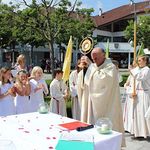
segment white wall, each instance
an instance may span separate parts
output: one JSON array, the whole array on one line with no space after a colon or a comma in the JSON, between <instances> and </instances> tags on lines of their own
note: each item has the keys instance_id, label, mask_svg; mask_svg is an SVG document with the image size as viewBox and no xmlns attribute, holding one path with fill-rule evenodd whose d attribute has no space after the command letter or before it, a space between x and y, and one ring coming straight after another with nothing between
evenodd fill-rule
<instances>
[{"instance_id":1,"label":"white wall","mask_svg":"<svg viewBox=\"0 0 150 150\"><path fill-rule=\"evenodd\" d=\"M112 43L113 42L109 43L109 46L110 52L118 52L122 53L127 52L133 52L133 50L134 52L133 47L130 47L132 46L128 43L120 43L118 42ZM107 46L107 42L100 42L94 47L98 47L97 46L104 48L105 50ZM118 48L115 48L115 43L118 44Z\"/></svg>"}]
</instances>

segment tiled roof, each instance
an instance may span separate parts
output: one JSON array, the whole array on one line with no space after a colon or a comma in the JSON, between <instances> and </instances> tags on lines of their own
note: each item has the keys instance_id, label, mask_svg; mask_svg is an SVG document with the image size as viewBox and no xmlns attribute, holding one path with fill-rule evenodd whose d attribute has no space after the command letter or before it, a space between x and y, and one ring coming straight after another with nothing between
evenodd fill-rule
<instances>
[{"instance_id":1,"label":"tiled roof","mask_svg":"<svg viewBox=\"0 0 150 150\"><path fill-rule=\"evenodd\" d=\"M134 5L133 5L127 4L129 5L124 5L120 7L113 9L104 13L103 12L101 16L93 16L93 20L95 24L96 27L112 22L116 20L118 20L125 17L130 16L134 14ZM150 10L150 2L149 0L147 1L142 2L138 3L135 3L135 5L136 13L139 14L137 13L142 13L148 10L149 12Z\"/></svg>"}]
</instances>

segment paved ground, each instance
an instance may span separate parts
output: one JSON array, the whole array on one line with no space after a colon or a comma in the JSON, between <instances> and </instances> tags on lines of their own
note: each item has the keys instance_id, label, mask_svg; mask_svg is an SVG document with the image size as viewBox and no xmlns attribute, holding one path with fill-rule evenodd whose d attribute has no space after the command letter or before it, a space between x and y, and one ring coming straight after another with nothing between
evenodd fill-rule
<instances>
[{"instance_id":1,"label":"paved ground","mask_svg":"<svg viewBox=\"0 0 150 150\"><path fill-rule=\"evenodd\" d=\"M146 139L142 138L134 139L132 139L133 135L132 137L129 133L125 133L126 143L126 148L121 149L124 150L150 150L150 138ZM50 79L52 78L50 74L46 74L45 72L44 77L46 79ZM124 96L124 88L120 88L122 99ZM124 99L122 102L122 108L124 105Z\"/></svg>"},{"instance_id":2,"label":"paved ground","mask_svg":"<svg viewBox=\"0 0 150 150\"><path fill-rule=\"evenodd\" d=\"M150 138L147 139L141 138L134 139L130 138L134 136L132 136L128 133L125 133L126 143L127 147L124 149L122 150L150 150Z\"/></svg>"}]
</instances>

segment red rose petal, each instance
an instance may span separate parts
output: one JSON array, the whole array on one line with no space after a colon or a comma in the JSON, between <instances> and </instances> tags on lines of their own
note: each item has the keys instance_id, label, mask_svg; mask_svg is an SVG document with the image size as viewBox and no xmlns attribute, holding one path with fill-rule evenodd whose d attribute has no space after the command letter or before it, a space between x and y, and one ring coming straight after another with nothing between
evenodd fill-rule
<instances>
[{"instance_id":1,"label":"red rose petal","mask_svg":"<svg viewBox=\"0 0 150 150\"><path fill-rule=\"evenodd\" d=\"M26 133L31 133L28 131L23 131Z\"/></svg>"},{"instance_id":2,"label":"red rose petal","mask_svg":"<svg viewBox=\"0 0 150 150\"><path fill-rule=\"evenodd\" d=\"M53 149L52 145L51 147L50 145L49 149Z\"/></svg>"},{"instance_id":3,"label":"red rose petal","mask_svg":"<svg viewBox=\"0 0 150 150\"><path fill-rule=\"evenodd\" d=\"M36 131L40 131L40 129L36 129Z\"/></svg>"},{"instance_id":4,"label":"red rose petal","mask_svg":"<svg viewBox=\"0 0 150 150\"><path fill-rule=\"evenodd\" d=\"M23 130L25 128L18 128L19 130Z\"/></svg>"},{"instance_id":5,"label":"red rose petal","mask_svg":"<svg viewBox=\"0 0 150 150\"><path fill-rule=\"evenodd\" d=\"M46 137L47 140L50 140L50 137Z\"/></svg>"}]
</instances>

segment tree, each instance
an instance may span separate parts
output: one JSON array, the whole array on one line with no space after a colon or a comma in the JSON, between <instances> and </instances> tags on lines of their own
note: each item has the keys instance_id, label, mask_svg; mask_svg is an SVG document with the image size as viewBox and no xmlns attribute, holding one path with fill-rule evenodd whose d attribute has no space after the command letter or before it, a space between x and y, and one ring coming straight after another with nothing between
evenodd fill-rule
<instances>
[{"instance_id":1,"label":"tree","mask_svg":"<svg viewBox=\"0 0 150 150\"><path fill-rule=\"evenodd\" d=\"M1 43L0 43L2 48L10 47L10 49L14 49L16 44L17 43L15 38L12 33L13 32L14 24L15 24L14 15L12 12L14 12L16 8L17 7L11 6L9 6L5 4L0 3L0 33Z\"/></svg>"},{"instance_id":2,"label":"tree","mask_svg":"<svg viewBox=\"0 0 150 150\"><path fill-rule=\"evenodd\" d=\"M22 29L25 26L32 29L34 31L32 32L37 32L41 37L47 41L49 47L51 63L52 74L54 71L54 43L58 43L58 39L62 42L67 41L68 43L68 40L67 35L69 37L71 34L76 36L75 34L80 32L76 32L79 28L81 29L86 26L88 26L87 30L84 30L79 34L82 38L81 34L83 34L83 36L88 34L90 32L84 32L86 31L90 31L89 26L92 23L85 22L87 21L86 14L84 16L85 20L83 24L79 24L80 19L75 19L72 15L74 12L75 8L75 7L79 6L79 2L78 4L76 0L73 4L67 0L51 0L49 1L45 0L41 0L41 3L37 3L37 1L36 0L32 0L32 4L28 4L26 0L23 0L24 4L28 7L22 11L18 11L16 15L18 15L18 20L20 20L24 25L20 26ZM83 12L83 10L81 11L75 12L76 13ZM87 11L88 16L90 13L90 11ZM63 40L62 39L61 41L62 37L64 37ZM85 8L84 12L86 12Z\"/></svg>"},{"instance_id":3,"label":"tree","mask_svg":"<svg viewBox=\"0 0 150 150\"><path fill-rule=\"evenodd\" d=\"M141 43L143 43L145 48L149 48L150 50L150 43L149 45L150 39L150 16L141 16L138 21L137 24L137 42L140 46ZM133 21L129 21L129 25L127 27L125 31L125 35L126 39L129 39L127 40L131 39L133 42L134 34L134 23Z\"/></svg>"},{"instance_id":4,"label":"tree","mask_svg":"<svg viewBox=\"0 0 150 150\"><path fill-rule=\"evenodd\" d=\"M94 24L91 18L91 14L93 11L93 9L80 9L76 8L75 12L71 12L68 20L66 22L62 20L66 20L66 17L60 16L64 14L60 13L62 12L62 8L58 8L56 12L58 17L61 17L58 19L57 17L56 19L64 23L64 24L59 32L55 42L59 45L60 53L60 59L61 57L61 52L63 48L61 47L61 43L67 44L71 34L73 37L73 41L81 41L84 37L88 36L92 36L92 29L94 28ZM77 49L80 47L75 47L80 45L75 45L74 48ZM80 5L81 4L77 5L80 6ZM67 10L66 11L67 13Z\"/></svg>"},{"instance_id":5,"label":"tree","mask_svg":"<svg viewBox=\"0 0 150 150\"><path fill-rule=\"evenodd\" d=\"M26 45L26 46L30 47L30 64L34 63L33 62L33 48L36 47L36 48L40 46L45 46L46 40L44 39L43 38L39 32L35 31L32 30L32 28L25 25L25 21L24 21L17 19L16 20L16 24L13 31L13 36L16 37L16 41L22 45Z\"/></svg>"}]
</instances>

